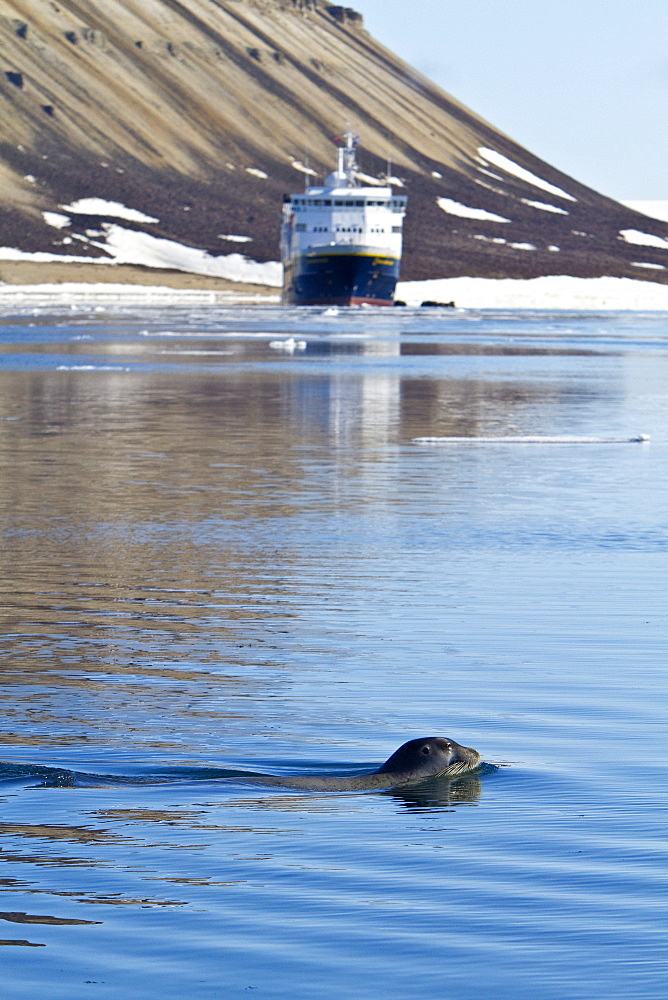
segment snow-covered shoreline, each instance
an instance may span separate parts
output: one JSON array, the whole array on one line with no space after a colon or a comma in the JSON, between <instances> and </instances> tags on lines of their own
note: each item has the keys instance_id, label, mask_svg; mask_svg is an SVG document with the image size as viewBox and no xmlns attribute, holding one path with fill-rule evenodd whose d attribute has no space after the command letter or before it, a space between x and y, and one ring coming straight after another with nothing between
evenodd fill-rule
<instances>
[{"instance_id":1,"label":"snow-covered shoreline","mask_svg":"<svg viewBox=\"0 0 668 1000\"><path fill-rule=\"evenodd\" d=\"M399 282L396 296L410 306L420 305L424 301L434 301L446 304L454 302L457 307L466 308L588 310L668 311L668 285L620 277L581 278L564 275L553 275L521 280L474 278L467 277L409 282Z\"/></svg>"},{"instance_id":2,"label":"snow-covered shoreline","mask_svg":"<svg viewBox=\"0 0 668 1000\"><path fill-rule=\"evenodd\" d=\"M396 297L410 307L419 306L426 300L468 309L519 309L668 311L668 286L640 280L606 277L588 279L565 276L548 276L525 280L470 278L456 278L398 283ZM176 288L158 284L63 282L31 284L0 284L0 309L44 305L210 304L258 304L277 305L281 294L245 289Z\"/></svg>"}]
</instances>

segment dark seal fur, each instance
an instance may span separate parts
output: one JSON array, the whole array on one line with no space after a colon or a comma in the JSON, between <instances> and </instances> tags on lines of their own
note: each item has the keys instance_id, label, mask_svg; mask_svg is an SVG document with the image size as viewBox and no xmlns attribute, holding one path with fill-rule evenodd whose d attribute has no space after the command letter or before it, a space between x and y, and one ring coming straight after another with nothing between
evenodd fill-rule
<instances>
[{"instance_id":1,"label":"dark seal fur","mask_svg":"<svg viewBox=\"0 0 668 1000\"><path fill-rule=\"evenodd\" d=\"M346 776L323 775L297 776L250 775L245 781L257 784L312 790L352 791L396 788L442 777L457 778L477 768L481 762L481 756L476 750L462 746L452 739L441 737L429 737L408 741L395 751L382 766L373 772Z\"/></svg>"}]
</instances>

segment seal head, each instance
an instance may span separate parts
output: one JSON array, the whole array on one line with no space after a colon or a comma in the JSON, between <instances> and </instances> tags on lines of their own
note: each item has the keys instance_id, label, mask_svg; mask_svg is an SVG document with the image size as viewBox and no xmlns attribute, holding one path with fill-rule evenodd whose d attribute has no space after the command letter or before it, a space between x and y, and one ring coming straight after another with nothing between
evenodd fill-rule
<instances>
[{"instance_id":1,"label":"seal head","mask_svg":"<svg viewBox=\"0 0 668 1000\"><path fill-rule=\"evenodd\" d=\"M421 781L429 778L462 774L477 767L481 761L480 755L476 750L462 746L452 739L441 737L430 737L407 741L378 769L377 774L391 774L397 778L397 784Z\"/></svg>"}]
</instances>

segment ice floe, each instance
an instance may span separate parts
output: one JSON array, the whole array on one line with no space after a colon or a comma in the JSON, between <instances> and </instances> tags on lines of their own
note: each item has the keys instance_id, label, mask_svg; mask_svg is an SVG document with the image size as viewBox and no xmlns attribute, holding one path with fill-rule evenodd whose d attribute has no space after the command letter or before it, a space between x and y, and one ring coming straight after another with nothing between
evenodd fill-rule
<instances>
[{"instance_id":1,"label":"ice floe","mask_svg":"<svg viewBox=\"0 0 668 1000\"><path fill-rule=\"evenodd\" d=\"M574 197L560 188L544 180L498 152L487 147L479 147L478 151L480 159L487 164L490 164L534 186L547 192L570 201L577 201Z\"/></svg>"},{"instance_id":2,"label":"ice floe","mask_svg":"<svg viewBox=\"0 0 668 1000\"><path fill-rule=\"evenodd\" d=\"M292 337L282 340L270 340L268 346L272 349L281 351L292 354L296 351L302 351L306 349L308 343L304 340L297 340Z\"/></svg>"},{"instance_id":3,"label":"ice floe","mask_svg":"<svg viewBox=\"0 0 668 1000\"><path fill-rule=\"evenodd\" d=\"M437 203L442 210L447 213L455 216L477 220L483 220L504 223L508 223L512 220L500 216L482 209L478 209L467 206L448 198L440 197L436 199Z\"/></svg>"}]
</instances>

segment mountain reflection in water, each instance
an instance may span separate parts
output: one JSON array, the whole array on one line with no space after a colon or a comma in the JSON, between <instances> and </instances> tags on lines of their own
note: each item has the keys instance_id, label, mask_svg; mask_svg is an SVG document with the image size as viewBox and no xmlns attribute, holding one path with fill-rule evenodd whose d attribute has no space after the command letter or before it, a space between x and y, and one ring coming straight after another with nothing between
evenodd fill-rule
<instances>
[{"instance_id":1,"label":"mountain reflection in water","mask_svg":"<svg viewBox=\"0 0 668 1000\"><path fill-rule=\"evenodd\" d=\"M667 333L662 315L398 310L315 310L117 306L104 312L26 304L0 323L0 480L3 629L0 638L0 918L17 935L3 938L3 974L15 1000L84 998L206 1000L255 992L267 1000L387 1000L502 997L527 1000L609 1000L610 993L650 1000L665 995L665 712L665 498L668 493ZM308 792L257 785L258 776L368 770L420 733L448 734L495 762L457 780L365 792ZM536 435L627 437L649 433L651 444L470 448L468 439ZM464 437L452 448L416 447L413 437ZM307 345L295 352L270 346L292 338Z\"/></svg>"}]
</instances>

